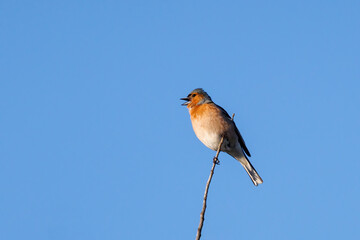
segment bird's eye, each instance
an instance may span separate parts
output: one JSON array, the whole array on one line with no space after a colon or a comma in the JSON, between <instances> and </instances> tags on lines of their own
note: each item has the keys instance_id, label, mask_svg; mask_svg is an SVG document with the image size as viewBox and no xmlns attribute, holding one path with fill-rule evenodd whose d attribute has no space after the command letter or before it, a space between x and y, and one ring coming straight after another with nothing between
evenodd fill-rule
<instances>
[{"instance_id":1,"label":"bird's eye","mask_svg":"<svg viewBox=\"0 0 360 240\"><path fill-rule=\"evenodd\" d=\"M196 95L197 94L192 94L192 97L195 97Z\"/></svg>"}]
</instances>

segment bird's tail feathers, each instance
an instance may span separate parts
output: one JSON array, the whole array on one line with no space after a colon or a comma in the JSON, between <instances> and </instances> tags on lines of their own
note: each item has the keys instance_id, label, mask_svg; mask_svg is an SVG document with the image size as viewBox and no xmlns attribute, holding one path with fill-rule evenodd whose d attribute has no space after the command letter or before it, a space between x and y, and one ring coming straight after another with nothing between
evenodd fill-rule
<instances>
[{"instance_id":1,"label":"bird's tail feathers","mask_svg":"<svg viewBox=\"0 0 360 240\"><path fill-rule=\"evenodd\" d=\"M255 186L258 186L258 184L264 183L261 177L259 175L246 156L242 154L243 155L239 157L235 157L242 165L245 169Z\"/></svg>"}]
</instances>

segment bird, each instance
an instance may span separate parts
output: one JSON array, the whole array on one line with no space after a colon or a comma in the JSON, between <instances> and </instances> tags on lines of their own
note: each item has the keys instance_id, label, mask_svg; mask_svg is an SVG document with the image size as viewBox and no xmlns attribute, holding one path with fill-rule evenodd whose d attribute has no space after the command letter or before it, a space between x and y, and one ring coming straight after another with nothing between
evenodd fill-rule
<instances>
[{"instance_id":1,"label":"bird","mask_svg":"<svg viewBox=\"0 0 360 240\"><path fill-rule=\"evenodd\" d=\"M193 129L198 139L207 147L217 152L221 140L224 135L224 139L220 151L227 153L241 163L255 186L259 186L263 181L247 157L252 157L241 134L236 125L227 112L221 107L213 102L210 96L201 88L197 88L192 91L184 98L179 99L185 101L182 105L188 108Z\"/></svg>"}]
</instances>

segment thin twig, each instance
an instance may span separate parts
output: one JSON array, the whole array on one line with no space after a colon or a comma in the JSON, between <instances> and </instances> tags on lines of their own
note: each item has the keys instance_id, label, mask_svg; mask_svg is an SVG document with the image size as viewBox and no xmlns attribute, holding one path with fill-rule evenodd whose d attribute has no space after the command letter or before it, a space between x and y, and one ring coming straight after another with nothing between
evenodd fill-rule
<instances>
[{"instance_id":1,"label":"thin twig","mask_svg":"<svg viewBox=\"0 0 360 240\"><path fill-rule=\"evenodd\" d=\"M200 216L200 221L199 226L197 231L196 240L200 240L201 236L201 233L204 221L205 218L204 218L207 205L206 203L207 203L208 190L214 173L215 166L219 164L219 162L218 158L221 148L225 136L223 135L220 141L217 152L214 158L213 159L213 163L208 180L206 185L204 197L203 202L203 207ZM233 114L231 120L233 120L235 114Z\"/></svg>"}]
</instances>

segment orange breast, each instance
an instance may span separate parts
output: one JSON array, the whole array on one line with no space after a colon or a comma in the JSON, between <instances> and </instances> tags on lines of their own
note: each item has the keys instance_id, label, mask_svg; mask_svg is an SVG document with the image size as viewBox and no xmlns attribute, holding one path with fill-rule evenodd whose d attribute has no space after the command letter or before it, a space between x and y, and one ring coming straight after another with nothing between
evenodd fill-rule
<instances>
[{"instance_id":1,"label":"orange breast","mask_svg":"<svg viewBox=\"0 0 360 240\"><path fill-rule=\"evenodd\" d=\"M194 119L201 117L203 117L207 114L211 114L214 111L216 111L216 109L212 108L210 104L200 104L202 105L197 105L191 108L190 111L191 118Z\"/></svg>"},{"instance_id":2,"label":"orange breast","mask_svg":"<svg viewBox=\"0 0 360 240\"><path fill-rule=\"evenodd\" d=\"M194 128L198 127L205 128L206 130L215 132L219 134L221 134L229 128L230 126L222 114L221 110L216 107L214 103L210 103L208 104L203 104L195 106L190 109L190 114L193 125Z\"/></svg>"}]
</instances>

